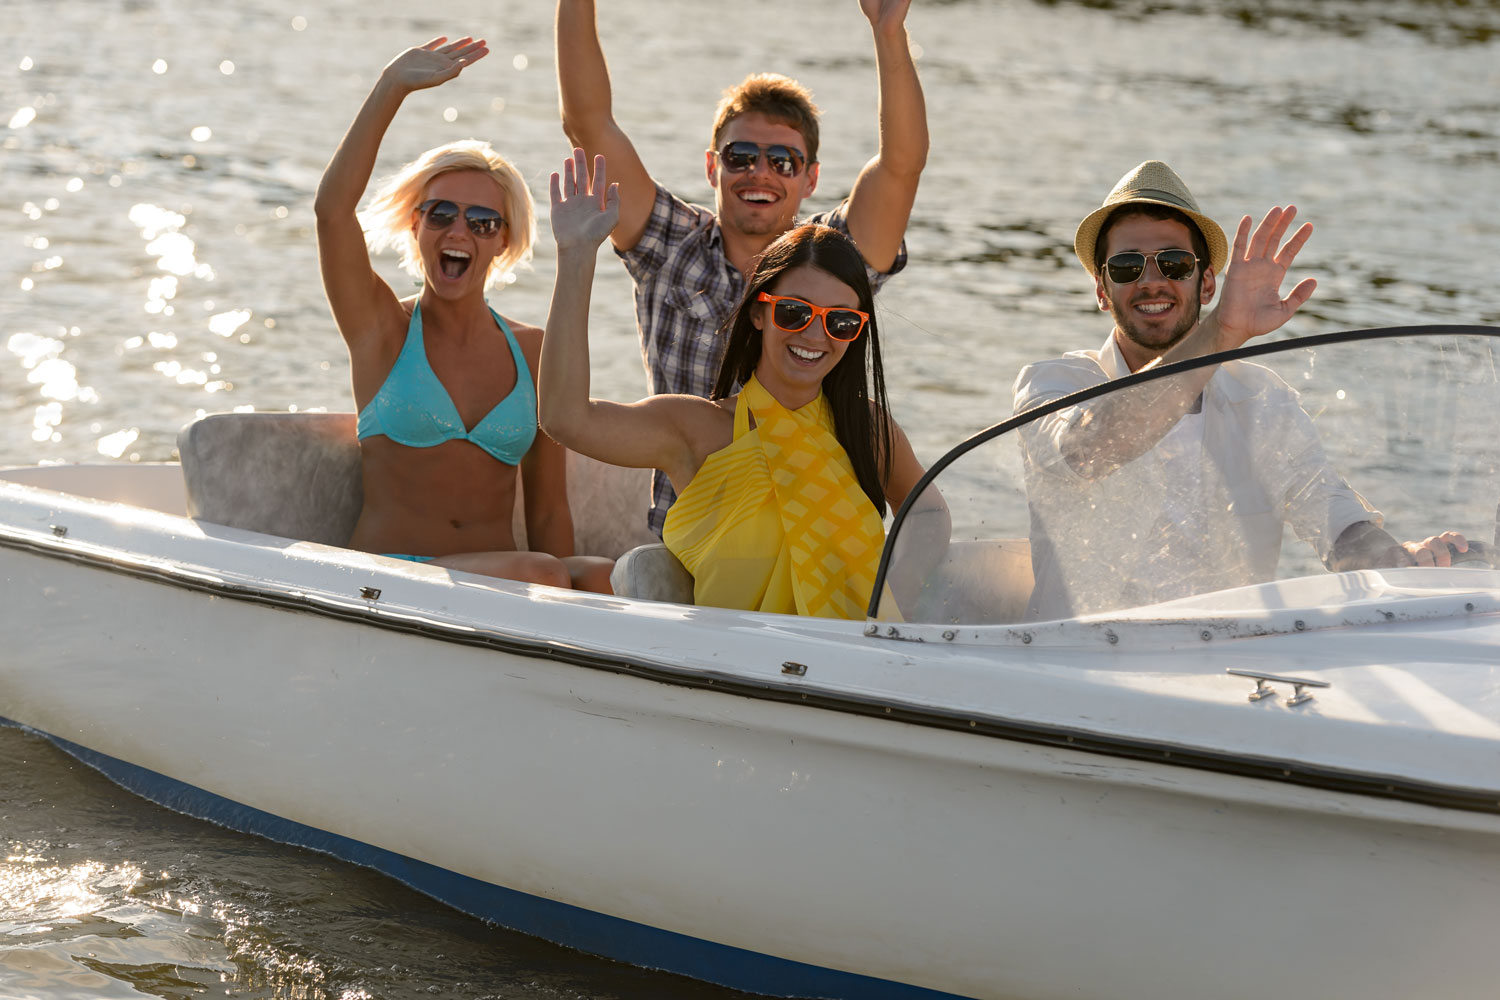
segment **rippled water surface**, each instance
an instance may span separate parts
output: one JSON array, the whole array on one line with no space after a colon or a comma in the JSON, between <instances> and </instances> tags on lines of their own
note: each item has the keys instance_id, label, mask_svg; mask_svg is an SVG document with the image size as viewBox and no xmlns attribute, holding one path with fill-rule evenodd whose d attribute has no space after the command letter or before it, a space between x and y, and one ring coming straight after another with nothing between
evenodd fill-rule
<instances>
[{"instance_id":1,"label":"rippled water surface","mask_svg":"<svg viewBox=\"0 0 1500 1000\"><path fill-rule=\"evenodd\" d=\"M910 21L929 102L933 147L909 233L911 267L881 295L887 371L898 416L927 461L966 433L1009 415L1009 384L1023 362L1100 343L1108 332L1070 247L1074 227L1130 166L1147 157L1170 161L1226 229L1241 215L1293 200L1318 229L1295 269L1321 285L1288 334L1412 323L1500 323L1500 4L1492 0L1091 0L1087 2L916 0ZM382 150L381 173L449 138L483 136L516 158L538 197L567 147L557 123L549 2L457 2L436 7L370 0L322 3L54 0L7 5L0 57L0 347L0 463L172 459L177 429L201 411L351 407L347 363L317 281L311 203L321 169L380 66L401 48L440 33L486 35L493 54L453 83L409 99ZM0 996L512 997L690 997L732 995L600 962L487 928L365 871L177 817L136 800L33 736L0 728ZM771 0L748 7L709 0L614 0L599 13L616 80L616 111L656 176L688 197L707 199L700 156L716 91L752 69L777 69L804 80L825 109L822 182L811 208L834 205L874 147L873 57L854 0ZM595 392L624 399L643 387L624 270L604 261L594 304ZM553 260L544 220L534 268L495 298L503 312L534 323L544 319ZM388 258L380 265L398 288L411 287Z\"/></svg>"}]
</instances>

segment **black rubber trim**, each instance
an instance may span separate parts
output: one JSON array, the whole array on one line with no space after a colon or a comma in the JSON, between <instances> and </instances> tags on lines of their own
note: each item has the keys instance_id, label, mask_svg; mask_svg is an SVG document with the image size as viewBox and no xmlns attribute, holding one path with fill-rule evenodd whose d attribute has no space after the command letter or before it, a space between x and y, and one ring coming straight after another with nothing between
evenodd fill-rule
<instances>
[{"instance_id":1,"label":"black rubber trim","mask_svg":"<svg viewBox=\"0 0 1500 1000\"><path fill-rule=\"evenodd\" d=\"M422 636L442 641L628 675L665 684L810 707L1029 744L1246 777L1456 810L1500 815L1500 791L1458 788L1399 778L1311 766L1297 762L1222 753L1160 742L1111 736L1085 730L1017 721L974 717L952 710L920 708L889 700L812 691L660 664L650 660L596 652L571 643L492 633L400 617L350 601L344 603L208 579L201 573L176 570L78 549L67 541L0 534L0 547L23 550L175 587Z\"/></svg>"}]
</instances>

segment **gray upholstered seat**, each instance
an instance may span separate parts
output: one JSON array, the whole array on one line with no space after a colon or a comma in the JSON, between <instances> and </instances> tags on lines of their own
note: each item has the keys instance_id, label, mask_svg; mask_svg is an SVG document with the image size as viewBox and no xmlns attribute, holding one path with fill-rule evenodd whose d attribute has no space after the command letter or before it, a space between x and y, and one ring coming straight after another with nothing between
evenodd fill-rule
<instances>
[{"instance_id":1,"label":"gray upholstered seat","mask_svg":"<svg viewBox=\"0 0 1500 1000\"><path fill-rule=\"evenodd\" d=\"M633 598L687 604L694 602L694 578L682 564L663 544L656 542L635 547L619 557L611 574L611 585L616 594Z\"/></svg>"},{"instance_id":2,"label":"gray upholstered seat","mask_svg":"<svg viewBox=\"0 0 1500 1000\"><path fill-rule=\"evenodd\" d=\"M359 454L353 413L229 413L208 415L185 426L177 437L187 492L187 514L196 519L288 538L343 546L351 536L363 502Z\"/></svg>"},{"instance_id":3,"label":"gray upholstered seat","mask_svg":"<svg viewBox=\"0 0 1500 1000\"><path fill-rule=\"evenodd\" d=\"M231 413L209 415L186 426L177 439L187 488L187 513L196 519L293 539L344 546L352 533L363 502L355 415L350 413ZM575 532L575 552L614 558L637 546L656 541L644 522L650 484L650 470L616 468L571 452L568 456L568 491ZM514 528L518 545L525 547L524 515L518 503Z\"/></svg>"}]
</instances>

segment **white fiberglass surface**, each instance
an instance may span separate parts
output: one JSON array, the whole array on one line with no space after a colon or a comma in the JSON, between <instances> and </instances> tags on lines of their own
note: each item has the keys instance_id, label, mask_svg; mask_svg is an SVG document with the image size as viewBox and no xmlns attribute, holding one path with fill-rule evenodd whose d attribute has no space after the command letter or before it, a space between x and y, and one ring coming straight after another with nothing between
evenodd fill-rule
<instances>
[{"instance_id":1,"label":"white fiberglass surface","mask_svg":"<svg viewBox=\"0 0 1500 1000\"><path fill-rule=\"evenodd\" d=\"M62 464L0 469L0 482L10 482L113 503L129 504L170 514L183 515L186 510L186 494L180 466L172 463L101 464Z\"/></svg>"},{"instance_id":2,"label":"white fiberglass surface","mask_svg":"<svg viewBox=\"0 0 1500 1000\"><path fill-rule=\"evenodd\" d=\"M951 511L952 531L947 546L920 537L920 518L893 532L887 594L877 616L943 624L1014 623L1103 616L1195 617L1426 600L1469 592L1500 598L1500 330L1442 333L1414 328L1408 335L1363 337L1309 346L1288 340L1273 353L1226 361L1112 390L1108 352L1081 353L1024 368L1016 382L1015 404L1031 416L954 459L934 481ZM1104 390L1046 414L1045 405L1097 385Z\"/></svg>"}]
</instances>

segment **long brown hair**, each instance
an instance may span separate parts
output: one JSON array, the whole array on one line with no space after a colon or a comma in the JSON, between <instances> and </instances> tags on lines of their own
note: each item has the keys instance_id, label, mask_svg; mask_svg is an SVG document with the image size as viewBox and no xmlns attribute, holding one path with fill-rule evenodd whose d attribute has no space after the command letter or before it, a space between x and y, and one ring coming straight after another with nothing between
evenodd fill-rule
<instances>
[{"instance_id":1,"label":"long brown hair","mask_svg":"<svg viewBox=\"0 0 1500 1000\"><path fill-rule=\"evenodd\" d=\"M785 271L811 265L846 284L858 295L858 308L871 316L865 331L847 347L842 358L823 379L822 388L830 406L837 440L849 456L856 478L878 512L884 515L887 508L884 486L891 467L891 439L886 391L871 287L865 263L852 239L836 230L820 224L805 224L786 233L765 250L749 283L745 297L727 325L728 345L711 398L727 398L754 373L762 354L762 335L750 318L760 292L772 290Z\"/></svg>"}]
</instances>

